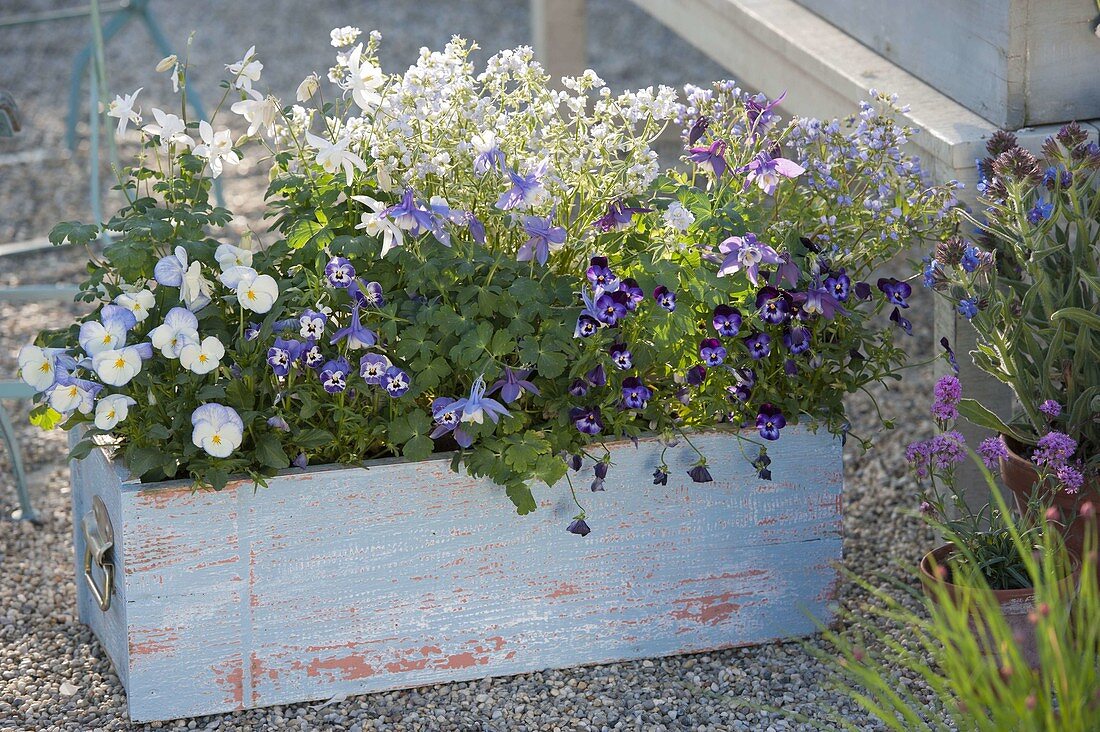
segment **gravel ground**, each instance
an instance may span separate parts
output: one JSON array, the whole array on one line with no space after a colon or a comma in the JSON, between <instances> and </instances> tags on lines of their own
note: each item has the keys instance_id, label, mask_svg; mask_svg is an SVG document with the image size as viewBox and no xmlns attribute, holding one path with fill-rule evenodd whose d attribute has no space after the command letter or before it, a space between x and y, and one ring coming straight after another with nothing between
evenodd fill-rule
<instances>
[{"instance_id":1,"label":"gravel ground","mask_svg":"<svg viewBox=\"0 0 1100 732\"><path fill-rule=\"evenodd\" d=\"M781 714L760 711L776 706L825 724L840 715L863 729L880 729L823 686L824 669L801 644L791 643L446 685L358 697L328 704L300 704L149 726L128 725L122 688L97 640L76 618L64 434L41 434L26 424L27 405L10 403L43 525L0 523L0 729L118 730L132 728L402 730L505 730L628 729L751 730L811 729ZM528 42L528 14L524 1L358 3L278 1L265 4L261 14L254 4L204 1L153 5L171 41L181 45L192 28L198 28L192 56L201 60L193 82L210 100L221 63L235 60L254 37L267 64L263 77L275 93L289 96L304 71L327 68L327 29L349 23L383 30L383 63L397 69L411 61L420 45L439 46L453 33L464 34L490 50ZM70 155L62 146L69 58L84 40L85 27L77 20L47 26L0 29L0 87L12 91L23 109L25 129L16 140L0 141L0 243L44 236L56 221L88 216L87 143ZM846 452L845 566L866 576L874 571L901 576L898 564L912 565L932 539L906 511L913 497L902 459L904 443L932 432L925 408L932 374L916 369L881 405L904 429L876 437L876 451L864 455L850 445ZM590 63L615 87L699 82L728 75L624 0L590 0ZM163 83L150 70L160 56L136 26L107 54L113 91L145 86L143 108L168 102ZM79 305L0 305L0 379L14 373L16 349L39 329L67 320L80 311ZM0 259L0 285L78 280L84 265L79 252L61 250L28 257ZM228 205L240 215L236 228L258 227L263 178L243 165L224 176ZM0 455L0 511L7 516L15 501L7 455ZM874 413L868 400L852 400L854 429L869 431ZM5 1L4 12L39 10L71 3ZM839 592L843 606L857 610L867 598L845 584ZM928 352L930 319L917 324L914 352ZM7 75L9 69L34 69L29 75Z\"/></svg>"}]
</instances>

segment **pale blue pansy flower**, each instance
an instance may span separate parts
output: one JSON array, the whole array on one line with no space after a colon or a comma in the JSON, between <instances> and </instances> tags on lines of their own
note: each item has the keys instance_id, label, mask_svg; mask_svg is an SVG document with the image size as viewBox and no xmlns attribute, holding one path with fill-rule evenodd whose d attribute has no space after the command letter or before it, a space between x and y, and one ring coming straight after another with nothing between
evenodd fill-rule
<instances>
[{"instance_id":1,"label":"pale blue pansy flower","mask_svg":"<svg viewBox=\"0 0 1100 732\"><path fill-rule=\"evenodd\" d=\"M95 416L94 423L97 428L108 431L127 418L129 407L137 403L132 397L121 394L111 394L99 399L95 406Z\"/></svg>"},{"instance_id":2,"label":"pale blue pansy flower","mask_svg":"<svg viewBox=\"0 0 1100 732\"><path fill-rule=\"evenodd\" d=\"M150 343L142 343L131 346L99 352L92 357L92 367L101 381L105 384L113 386L122 386L128 383L141 371L142 361L152 357L152 347Z\"/></svg>"},{"instance_id":3,"label":"pale blue pansy flower","mask_svg":"<svg viewBox=\"0 0 1100 732\"><path fill-rule=\"evenodd\" d=\"M161 351L166 358L178 358L181 351L184 346L191 343L198 343L197 318L194 314L185 308L175 307L170 310L165 317L163 324L153 329L150 333L151 344Z\"/></svg>"},{"instance_id":4,"label":"pale blue pansy flower","mask_svg":"<svg viewBox=\"0 0 1100 732\"><path fill-rule=\"evenodd\" d=\"M99 321L88 321L81 324L78 336L78 341L85 352L91 356L103 351L121 348L125 345L127 332L135 326L137 322L136 316L128 309L119 305L110 304L102 308Z\"/></svg>"},{"instance_id":5,"label":"pale blue pansy flower","mask_svg":"<svg viewBox=\"0 0 1100 732\"><path fill-rule=\"evenodd\" d=\"M33 345L25 345L20 349L17 359L19 374L22 380L37 391L41 392L53 385L59 376L64 375L76 367L76 360L63 349L59 348L44 348Z\"/></svg>"},{"instance_id":6,"label":"pale blue pansy flower","mask_svg":"<svg viewBox=\"0 0 1100 732\"><path fill-rule=\"evenodd\" d=\"M193 426L192 443L214 457L223 458L227 457L240 446L243 440L244 423L238 413L232 408L218 404L208 403L200 406L193 411L191 421Z\"/></svg>"},{"instance_id":7,"label":"pale blue pansy flower","mask_svg":"<svg viewBox=\"0 0 1100 732\"><path fill-rule=\"evenodd\" d=\"M95 398L103 386L92 381L80 379L66 373L59 375L54 385L47 390L47 400L51 408L64 415L68 415L75 411L87 414L92 411Z\"/></svg>"}]
</instances>

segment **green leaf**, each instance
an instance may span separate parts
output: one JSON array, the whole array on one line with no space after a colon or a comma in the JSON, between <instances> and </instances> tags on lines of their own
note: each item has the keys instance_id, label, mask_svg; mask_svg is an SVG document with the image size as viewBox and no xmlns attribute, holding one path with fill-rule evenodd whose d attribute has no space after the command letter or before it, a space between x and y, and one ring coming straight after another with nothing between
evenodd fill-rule
<instances>
[{"instance_id":1,"label":"green leaf","mask_svg":"<svg viewBox=\"0 0 1100 732\"><path fill-rule=\"evenodd\" d=\"M299 431L292 442L303 449L312 449L325 446L331 443L334 439L332 433L326 430L315 428Z\"/></svg>"},{"instance_id":2,"label":"green leaf","mask_svg":"<svg viewBox=\"0 0 1100 732\"><path fill-rule=\"evenodd\" d=\"M1092 329L1100 331L1100 315L1078 307L1068 307L1057 311L1050 316L1051 321L1055 323L1064 320L1071 320L1079 324Z\"/></svg>"},{"instance_id":3,"label":"green leaf","mask_svg":"<svg viewBox=\"0 0 1100 732\"><path fill-rule=\"evenodd\" d=\"M424 435L418 435L406 443L403 448L402 453L404 457L412 461L424 460L431 455L434 449L434 442L428 437Z\"/></svg>"},{"instance_id":4,"label":"green leaf","mask_svg":"<svg viewBox=\"0 0 1100 732\"><path fill-rule=\"evenodd\" d=\"M278 437L273 434L269 433L256 440L255 455L262 465L276 469L288 468L290 461L283 448Z\"/></svg>"},{"instance_id":5,"label":"green leaf","mask_svg":"<svg viewBox=\"0 0 1100 732\"><path fill-rule=\"evenodd\" d=\"M518 514L525 515L536 510L537 504L529 487L525 484L512 484L507 487L506 491L509 498L516 507Z\"/></svg>"},{"instance_id":6,"label":"green leaf","mask_svg":"<svg viewBox=\"0 0 1100 732\"><path fill-rule=\"evenodd\" d=\"M300 249L314 241L318 247L323 247L333 239L333 233L323 224L315 220L301 219L293 226L288 234L287 239L289 246L293 249Z\"/></svg>"},{"instance_id":7,"label":"green leaf","mask_svg":"<svg viewBox=\"0 0 1100 732\"><path fill-rule=\"evenodd\" d=\"M68 456L70 460L79 460L83 459L89 455L92 449L96 447L95 442L89 439L83 439L74 446L70 451Z\"/></svg>"},{"instance_id":8,"label":"green leaf","mask_svg":"<svg viewBox=\"0 0 1100 732\"><path fill-rule=\"evenodd\" d=\"M172 435L171 431L168 428L161 424L154 424L145 431L145 437L151 440L161 440L165 441L171 439Z\"/></svg>"},{"instance_id":9,"label":"green leaf","mask_svg":"<svg viewBox=\"0 0 1100 732\"><path fill-rule=\"evenodd\" d=\"M139 478L146 473L159 467L168 460L175 459L154 447L133 447L126 452L126 466L132 475Z\"/></svg>"},{"instance_id":10,"label":"green leaf","mask_svg":"<svg viewBox=\"0 0 1100 732\"><path fill-rule=\"evenodd\" d=\"M51 430L60 425L64 416L46 404L40 404L31 410L29 419L32 424L44 430Z\"/></svg>"},{"instance_id":11,"label":"green leaf","mask_svg":"<svg viewBox=\"0 0 1100 732\"><path fill-rule=\"evenodd\" d=\"M974 425L1008 435L1025 444L1029 443L1030 439L1024 436L1004 423L998 416L975 400L967 398L960 401L958 409L961 415Z\"/></svg>"},{"instance_id":12,"label":"green leaf","mask_svg":"<svg viewBox=\"0 0 1100 732\"><path fill-rule=\"evenodd\" d=\"M565 355L559 352L553 351L544 351L539 354L537 365L539 375L545 378L550 379L558 377L565 371L568 361Z\"/></svg>"}]
</instances>

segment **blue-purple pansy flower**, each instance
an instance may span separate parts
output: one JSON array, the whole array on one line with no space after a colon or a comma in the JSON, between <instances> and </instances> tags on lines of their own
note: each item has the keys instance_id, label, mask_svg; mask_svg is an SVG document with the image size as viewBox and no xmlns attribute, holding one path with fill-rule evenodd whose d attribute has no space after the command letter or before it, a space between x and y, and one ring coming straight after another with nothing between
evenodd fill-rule
<instances>
[{"instance_id":1,"label":"blue-purple pansy flower","mask_svg":"<svg viewBox=\"0 0 1100 732\"><path fill-rule=\"evenodd\" d=\"M586 272L586 276L592 286L595 293L606 293L618 291L621 284L619 279L608 266L608 258L601 256L593 256L590 261L590 265Z\"/></svg>"},{"instance_id":2,"label":"blue-purple pansy flower","mask_svg":"<svg viewBox=\"0 0 1100 732\"><path fill-rule=\"evenodd\" d=\"M360 375L367 384L376 385L381 385L383 377L392 364L386 356L379 354L369 353L362 356L360 360Z\"/></svg>"},{"instance_id":3,"label":"blue-purple pansy flower","mask_svg":"<svg viewBox=\"0 0 1100 732\"><path fill-rule=\"evenodd\" d=\"M780 431L786 424L785 417L779 409L770 404L762 404L758 412L756 423L760 436L768 440L777 440L780 436Z\"/></svg>"},{"instance_id":4,"label":"blue-purple pansy flower","mask_svg":"<svg viewBox=\"0 0 1100 732\"><path fill-rule=\"evenodd\" d=\"M327 280L330 285L337 288L346 288L353 283L356 273L354 268L350 261L343 257L335 256L326 264L324 272Z\"/></svg>"},{"instance_id":5,"label":"blue-purple pansy flower","mask_svg":"<svg viewBox=\"0 0 1100 732\"><path fill-rule=\"evenodd\" d=\"M792 355L798 355L806 351L810 347L811 339L811 332L808 328L802 327L793 327L785 330L782 336L783 344Z\"/></svg>"},{"instance_id":6,"label":"blue-purple pansy flower","mask_svg":"<svg viewBox=\"0 0 1100 732\"><path fill-rule=\"evenodd\" d=\"M824 279L824 288L830 292L837 302L844 302L849 298L851 283L850 278L846 275L844 270L842 269L836 273L830 274Z\"/></svg>"},{"instance_id":7,"label":"blue-purple pansy flower","mask_svg":"<svg viewBox=\"0 0 1100 732\"><path fill-rule=\"evenodd\" d=\"M435 217L431 211L421 206L415 199L414 194L411 188L406 188L400 202L383 210L379 216L390 219L395 226L410 233L414 237L425 231L433 230L436 226Z\"/></svg>"},{"instance_id":8,"label":"blue-purple pansy flower","mask_svg":"<svg viewBox=\"0 0 1100 732\"><path fill-rule=\"evenodd\" d=\"M880 278L877 282L878 289L883 292L889 302L894 305L901 308L908 308L909 306L907 299L912 293L912 289L908 282L900 281L892 277L890 278Z\"/></svg>"},{"instance_id":9,"label":"blue-purple pansy flower","mask_svg":"<svg viewBox=\"0 0 1100 732\"><path fill-rule=\"evenodd\" d=\"M745 338L743 342L748 350L750 357L756 360L766 357L771 353L771 338L767 333L761 332L757 332Z\"/></svg>"},{"instance_id":10,"label":"blue-purple pansy flower","mask_svg":"<svg viewBox=\"0 0 1100 732\"><path fill-rule=\"evenodd\" d=\"M529 237L527 241L518 249L516 257L517 261L530 261L534 259L541 265L545 265L551 252L561 247L566 238L566 230L562 227L553 225L551 217L541 217L530 215L523 217L522 227Z\"/></svg>"},{"instance_id":11,"label":"blue-purple pansy flower","mask_svg":"<svg viewBox=\"0 0 1100 732\"><path fill-rule=\"evenodd\" d=\"M277 338L272 346L267 351L267 362L277 376L284 377L288 374L292 364L301 357L302 344L298 341Z\"/></svg>"},{"instance_id":12,"label":"blue-purple pansy flower","mask_svg":"<svg viewBox=\"0 0 1100 732\"><path fill-rule=\"evenodd\" d=\"M357 302L353 306L353 311L347 326L336 331L330 340L330 344L335 344L345 339L348 347L352 349L363 349L373 346L377 341L375 333L364 325L361 320L359 306Z\"/></svg>"},{"instance_id":13,"label":"blue-purple pansy flower","mask_svg":"<svg viewBox=\"0 0 1100 732\"><path fill-rule=\"evenodd\" d=\"M622 381L622 403L624 408L629 409L645 409L650 398L652 398L652 390L646 386L636 377L628 377Z\"/></svg>"},{"instance_id":14,"label":"blue-purple pansy flower","mask_svg":"<svg viewBox=\"0 0 1100 732\"><path fill-rule=\"evenodd\" d=\"M715 367L723 363L727 355L727 350L718 339L710 338L703 340L700 345L699 353L702 360L707 367Z\"/></svg>"},{"instance_id":15,"label":"blue-purple pansy flower","mask_svg":"<svg viewBox=\"0 0 1100 732\"><path fill-rule=\"evenodd\" d=\"M327 360L321 349L320 345L315 342L307 341L303 346L301 354L302 360L305 365L310 368L316 370L320 369Z\"/></svg>"},{"instance_id":16,"label":"blue-purple pansy flower","mask_svg":"<svg viewBox=\"0 0 1100 732\"><path fill-rule=\"evenodd\" d=\"M461 414L461 421L482 424L487 416L492 422L497 423L501 417L511 416L506 408L498 401L486 395L486 387L484 378L479 376L472 386L468 396L457 400L447 409Z\"/></svg>"},{"instance_id":17,"label":"blue-purple pansy flower","mask_svg":"<svg viewBox=\"0 0 1100 732\"><path fill-rule=\"evenodd\" d=\"M461 428L461 415L460 411L449 409L456 401L448 397L440 397L433 400L431 407L436 426L430 434L431 439L437 439L451 432L455 441L460 447L467 448L473 444L473 438Z\"/></svg>"},{"instance_id":18,"label":"blue-purple pansy flower","mask_svg":"<svg viewBox=\"0 0 1100 732\"><path fill-rule=\"evenodd\" d=\"M782 178L793 179L805 172L805 168L788 159L780 157L772 157L768 152L762 152L746 165L737 170L741 173L747 173L743 189L747 191L754 182L767 195L772 196Z\"/></svg>"},{"instance_id":19,"label":"blue-purple pansy flower","mask_svg":"<svg viewBox=\"0 0 1100 732\"><path fill-rule=\"evenodd\" d=\"M676 294L664 285L657 286L653 293L654 298L659 306L671 312L675 311L676 305Z\"/></svg>"},{"instance_id":20,"label":"blue-purple pansy flower","mask_svg":"<svg viewBox=\"0 0 1100 732\"><path fill-rule=\"evenodd\" d=\"M609 326L614 326L627 315L628 311L627 303L628 299L627 294L620 292L612 292L599 295L595 303L597 320Z\"/></svg>"},{"instance_id":21,"label":"blue-purple pansy flower","mask_svg":"<svg viewBox=\"0 0 1100 732\"><path fill-rule=\"evenodd\" d=\"M623 278L618 289L628 297L626 302L628 310L634 311L639 303L643 301L645 296L643 291L637 282L632 278Z\"/></svg>"},{"instance_id":22,"label":"blue-purple pansy flower","mask_svg":"<svg viewBox=\"0 0 1100 732\"><path fill-rule=\"evenodd\" d=\"M300 335L304 338L315 340L319 339L324 333L328 318L326 313L308 309L299 317L300 331Z\"/></svg>"},{"instance_id":23,"label":"blue-purple pansy flower","mask_svg":"<svg viewBox=\"0 0 1100 732\"><path fill-rule=\"evenodd\" d=\"M319 377L326 392L331 393L339 393L345 391L347 384L347 377L350 372L351 368L347 360L342 357L326 362L320 370Z\"/></svg>"},{"instance_id":24,"label":"blue-purple pansy flower","mask_svg":"<svg viewBox=\"0 0 1100 732\"><path fill-rule=\"evenodd\" d=\"M766 322L773 324L782 324L790 318L791 298L789 294L769 285L762 288L758 291L755 302L761 318Z\"/></svg>"},{"instance_id":25,"label":"blue-purple pansy flower","mask_svg":"<svg viewBox=\"0 0 1100 732\"><path fill-rule=\"evenodd\" d=\"M692 386L698 386L702 384L705 379L707 371L704 365L698 364L687 370L684 379L686 383Z\"/></svg>"},{"instance_id":26,"label":"blue-purple pansy flower","mask_svg":"<svg viewBox=\"0 0 1100 732\"><path fill-rule=\"evenodd\" d=\"M628 227L634 215L644 213L651 212L652 208L634 207L626 206L620 199L609 204L607 211L604 216L595 221L595 227L600 231L605 233L624 229Z\"/></svg>"},{"instance_id":27,"label":"blue-purple pansy flower","mask_svg":"<svg viewBox=\"0 0 1100 732\"><path fill-rule=\"evenodd\" d=\"M750 369L737 369L733 372L736 384L727 388L730 398L742 402L746 402L751 398L752 390L756 383L756 375L754 371Z\"/></svg>"},{"instance_id":28,"label":"blue-purple pansy flower","mask_svg":"<svg viewBox=\"0 0 1100 732\"><path fill-rule=\"evenodd\" d=\"M609 352L612 362L619 370L627 370L633 367L633 359L632 354L627 345L620 343L616 343L610 347Z\"/></svg>"},{"instance_id":29,"label":"blue-purple pansy flower","mask_svg":"<svg viewBox=\"0 0 1100 732\"><path fill-rule=\"evenodd\" d=\"M590 385L598 387L606 385L607 381L606 371L601 363L590 370L585 376L586 380Z\"/></svg>"},{"instance_id":30,"label":"blue-purple pansy flower","mask_svg":"<svg viewBox=\"0 0 1100 732\"><path fill-rule=\"evenodd\" d=\"M395 366L390 366L383 374L381 378L381 385L391 397L395 398L403 396L411 386L411 381L409 375L403 370Z\"/></svg>"},{"instance_id":31,"label":"blue-purple pansy flower","mask_svg":"<svg viewBox=\"0 0 1100 732\"><path fill-rule=\"evenodd\" d=\"M734 337L739 333L742 322L742 315L737 309L727 305L723 304L716 307L713 312L712 325L719 335L726 337Z\"/></svg>"},{"instance_id":32,"label":"blue-purple pansy flower","mask_svg":"<svg viewBox=\"0 0 1100 732\"><path fill-rule=\"evenodd\" d=\"M593 407L588 408L576 407L572 407L568 416L576 428L582 433L592 435L600 433L603 427L602 417L599 408Z\"/></svg>"},{"instance_id":33,"label":"blue-purple pansy flower","mask_svg":"<svg viewBox=\"0 0 1100 732\"><path fill-rule=\"evenodd\" d=\"M386 303L382 286L378 282L374 281L369 282L364 285L359 279L349 285L348 290L349 293L357 304L363 307L382 308Z\"/></svg>"},{"instance_id":34,"label":"blue-purple pansy flower","mask_svg":"<svg viewBox=\"0 0 1100 732\"><path fill-rule=\"evenodd\" d=\"M719 251L726 256L719 269L718 276L722 277L744 271L750 281L754 286L758 284L759 268L761 264L780 264L781 260L777 252L770 246L759 241L753 233L747 233L743 236L731 236L719 244Z\"/></svg>"},{"instance_id":35,"label":"blue-purple pansy flower","mask_svg":"<svg viewBox=\"0 0 1100 732\"><path fill-rule=\"evenodd\" d=\"M531 372L530 370L514 370L509 367L505 367L505 377L493 384L488 393L493 394L499 389L505 403L510 404L518 399L525 391L540 396L539 390L527 379Z\"/></svg>"},{"instance_id":36,"label":"blue-purple pansy flower","mask_svg":"<svg viewBox=\"0 0 1100 732\"><path fill-rule=\"evenodd\" d=\"M599 322L594 318L586 314L579 315L574 334L574 337L579 337L586 338L595 334L598 330L600 326Z\"/></svg>"},{"instance_id":37,"label":"blue-purple pansy flower","mask_svg":"<svg viewBox=\"0 0 1100 732\"><path fill-rule=\"evenodd\" d=\"M725 173L728 167L725 158L725 152L727 148L727 144L724 140L718 139L708 146L689 147L688 156L689 160L695 163L701 168L719 178Z\"/></svg>"}]
</instances>

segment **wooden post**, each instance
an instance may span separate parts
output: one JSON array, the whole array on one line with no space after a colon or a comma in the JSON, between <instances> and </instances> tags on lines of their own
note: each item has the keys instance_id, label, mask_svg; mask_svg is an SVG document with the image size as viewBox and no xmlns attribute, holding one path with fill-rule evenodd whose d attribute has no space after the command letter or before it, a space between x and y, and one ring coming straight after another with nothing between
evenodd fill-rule
<instances>
[{"instance_id":1,"label":"wooden post","mask_svg":"<svg viewBox=\"0 0 1100 732\"><path fill-rule=\"evenodd\" d=\"M560 86L560 77L573 76L581 74L587 66L587 23L586 0L530 0L532 31L535 51L555 86Z\"/></svg>"}]
</instances>

